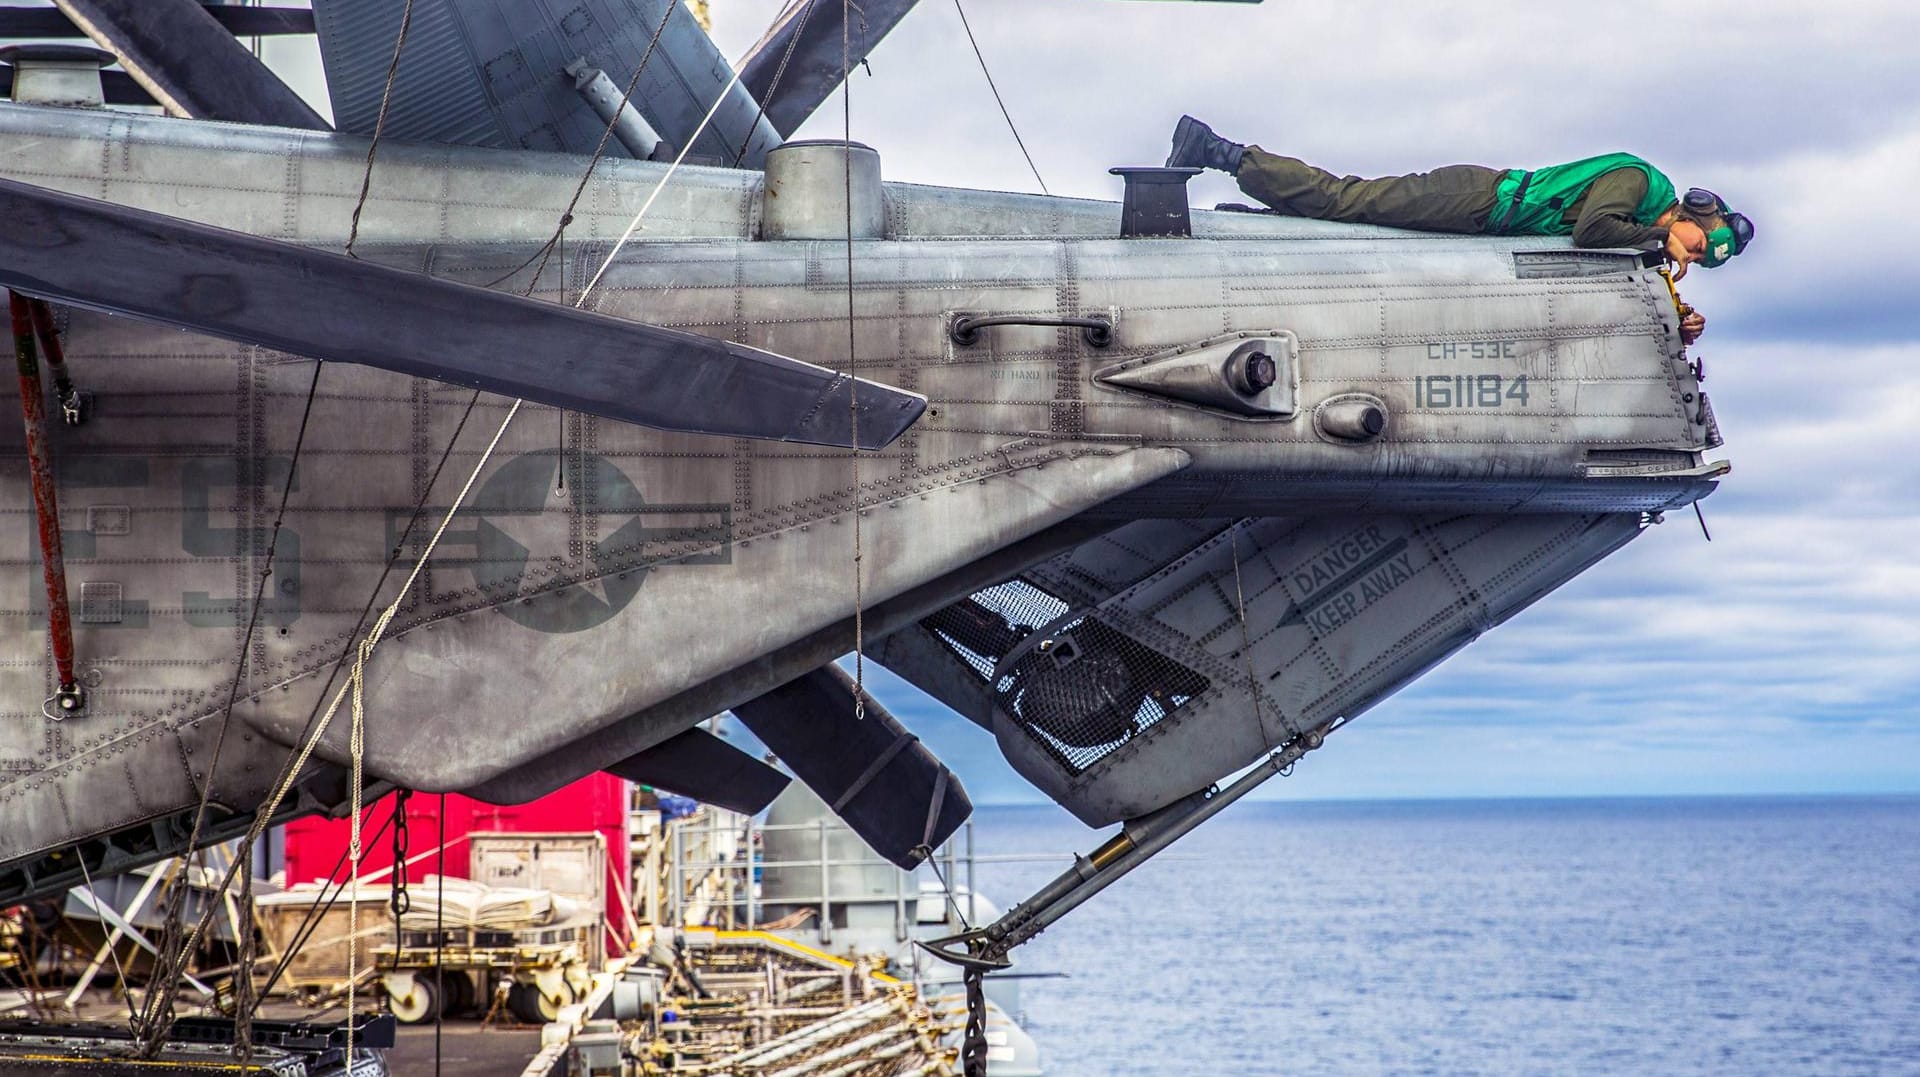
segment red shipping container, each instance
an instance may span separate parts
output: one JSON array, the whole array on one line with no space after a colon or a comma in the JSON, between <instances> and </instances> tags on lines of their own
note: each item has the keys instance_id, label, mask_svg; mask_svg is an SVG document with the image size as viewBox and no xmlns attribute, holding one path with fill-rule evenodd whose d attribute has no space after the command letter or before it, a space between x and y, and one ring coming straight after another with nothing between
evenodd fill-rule
<instances>
[{"instance_id":1,"label":"red shipping container","mask_svg":"<svg viewBox=\"0 0 1920 1077\"><path fill-rule=\"evenodd\" d=\"M624 937L626 917L625 899L630 883L626 820L631 788L627 781L602 771L525 804L494 805L458 794L445 794L445 873L451 877L470 878L467 836L473 833L582 833L596 830L605 837L609 878L606 882L609 927ZM284 825L286 884L291 885L322 879L345 880L349 871L343 860L351 838L349 820L308 817ZM408 843L406 879L417 884L438 870L440 794L415 794L407 801ZM389 794L364 811L361 877L392 867L394 830L392 826L375 841L374 834L390 818L398 794ZM384 884L389 876L383 875L373 881Z\"/></svg>"}]
</instances>

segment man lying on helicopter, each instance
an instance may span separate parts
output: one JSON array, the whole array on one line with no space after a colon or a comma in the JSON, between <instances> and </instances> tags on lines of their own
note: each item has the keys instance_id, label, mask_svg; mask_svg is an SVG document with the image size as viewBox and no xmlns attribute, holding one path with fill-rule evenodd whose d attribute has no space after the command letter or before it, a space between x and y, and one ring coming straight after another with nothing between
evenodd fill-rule
<instances>
[{"instance_id":1,"label":"man lying on helicopter","mask_svg":"<svg viewBox=\"0 0 1920 1077\"><path fill-rule=\"evenodd\" d=\"M1210 167L1233 175L1243 191L1282 215L1442 232L1502 235L1570 235L1577 247L1661 250L1671 265L1671 279L1678 281L1694 263L1713 269L1747 249L1754 235L1753 223L1710 191L1695 187L1679 198L1671 181L1645 160L1627 153L1613 153L1530 171L1467 165L1446 166L1427 172L1377 178L1341 177L1302 161L1224 139L1194 117L1183 116L1175 129L1167 167ZM1682 339L1691 344L1704 329L1704 317L1685 307L1681 327Z\"/></svg>"}]
</instances>

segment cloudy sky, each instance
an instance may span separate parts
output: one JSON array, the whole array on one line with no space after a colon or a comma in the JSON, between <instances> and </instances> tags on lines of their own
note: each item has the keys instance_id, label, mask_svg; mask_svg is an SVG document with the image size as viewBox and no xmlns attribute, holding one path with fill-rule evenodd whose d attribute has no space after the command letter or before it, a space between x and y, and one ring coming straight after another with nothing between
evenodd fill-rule
<instances>
[{"instance_id":1,"label":"cloudy sky","mask_svg":"<svg viewBox=\"0 0 1920 1077\"><path fill-rule=\"evenodd\" d=\"M966 0L981 47L1046 184L1056 193L1117 199L1111 165L1160 162L1174 119L1190 110L1226 134L1346 172L1375 175L1457 162L1530 167L1625 148L1652 159L1680 184L1713 187L1757 221L1759 240L1733 267L1690 275L1682 291L1710 319L1701 354L1735 471L1704 507L1714 541L1678 515L1336 736L1273 795L1319 797L1866 791L1920 791L1920 256L1920 216L1907 207L1920 163L1920 9L1905 3L1703 0L1582 4L1513 0L1450 5L1368 0L1270 0L1260 5L1132 0ZM952 0L925 0L875 52L852 86L853 136L880 149L890 179L1037 191L968 45ZM1036 797L1000 760L989 737L880 672L880 693L965 779L981 803ZM713 0L716 38L729 57L743 54L785 0ZM1230 181L1213 174L1194 183L1196 205L1238 196ZM818 114L801 135L838 137L838 102Z\"/></svg>"},{"instance_id":2,"label":"cloudy sky","mask_svg":"<svg viewBox=\"0 0 1920 1077\"><path fill-rule=\"evenodd\" d=\"M1314 797L1920 790L1920 223L1904 206L1920 169L1920 15L1911 4L1723 2L1570 4L1515 0L1453 4L1277 0L1255 5L1115 0L965 0L983 52L1046 184L1056 193L1117 198L1110 165L1160 162L1173 120L1190 111L1228 135L1347 172L1376 175L1456 162L1528 167L1624 148L1654 160L1680 184L1713 187L1756 220L1760 239L1739 264L1690 276L1682 292L1710 318L1700 346L1734 474L1704 506L1714 541L1678 515L1345 730L1274 793ZM951 0L925 0L871 56L872 76L853 80L853 136L880 149L890 179L1037 190L975 62ZM900 685L886 697L964 775L981 801L1030 795L999 761L989 739ZM778 0L714 0L716 40L737 57L782 5ZM1193 185L1196 205L1238 196L1217 173ZM802 134L837 136L840 109L829 107Z\"/></svg>"}]
</instances>

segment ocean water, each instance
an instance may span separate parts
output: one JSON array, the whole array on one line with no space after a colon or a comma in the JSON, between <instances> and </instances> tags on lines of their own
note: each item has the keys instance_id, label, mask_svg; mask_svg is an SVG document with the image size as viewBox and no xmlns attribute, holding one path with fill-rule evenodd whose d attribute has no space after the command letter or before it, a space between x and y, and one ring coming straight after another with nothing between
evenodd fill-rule
<instances>
[{"instance_id":1,"label":"ocean water","mask_svg":"<svg viewBox=\"0 0 1920 1077\"><path fill-rule=\"evenodd\" d=\"M1305 803L1244 803L1234 806L1016 952L1016 972L1068 974L1023 980L1021 1005L1051 1077L1138 1074L1696 1074L1769 1075L1920 1074L1920 797L1878 798L1712 798ZM1056 807L979 809L975 840L981 854L1090 851L1093 836ZM980 864L979 889L1006 907L1065 867L1061 862Z\"/></svg>"}]
</instances>

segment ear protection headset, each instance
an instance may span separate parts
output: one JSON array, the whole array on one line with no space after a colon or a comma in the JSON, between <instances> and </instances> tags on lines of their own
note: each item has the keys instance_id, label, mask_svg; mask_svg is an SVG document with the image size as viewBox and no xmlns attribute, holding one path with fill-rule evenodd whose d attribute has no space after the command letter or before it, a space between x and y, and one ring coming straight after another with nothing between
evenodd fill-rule
<instances>
[{"instance_id":1,"label":"ear protection headset","mask_svg":"<svg viewBox=\"0 0 1920 1077\"><path fill-rule=\"evenodd\" d=\"M1726 223L1706 233L1706 253L1700 264L1708 268L1718 267L1743 251L1751 241L1755 231L1752 222L1745 215L1735 212L1716 194L1708 190L1696 187L1688 190L1681 200L1682 207L1689 215L1702 220L1718 217Z\"/></svg>"}]
</instances>

